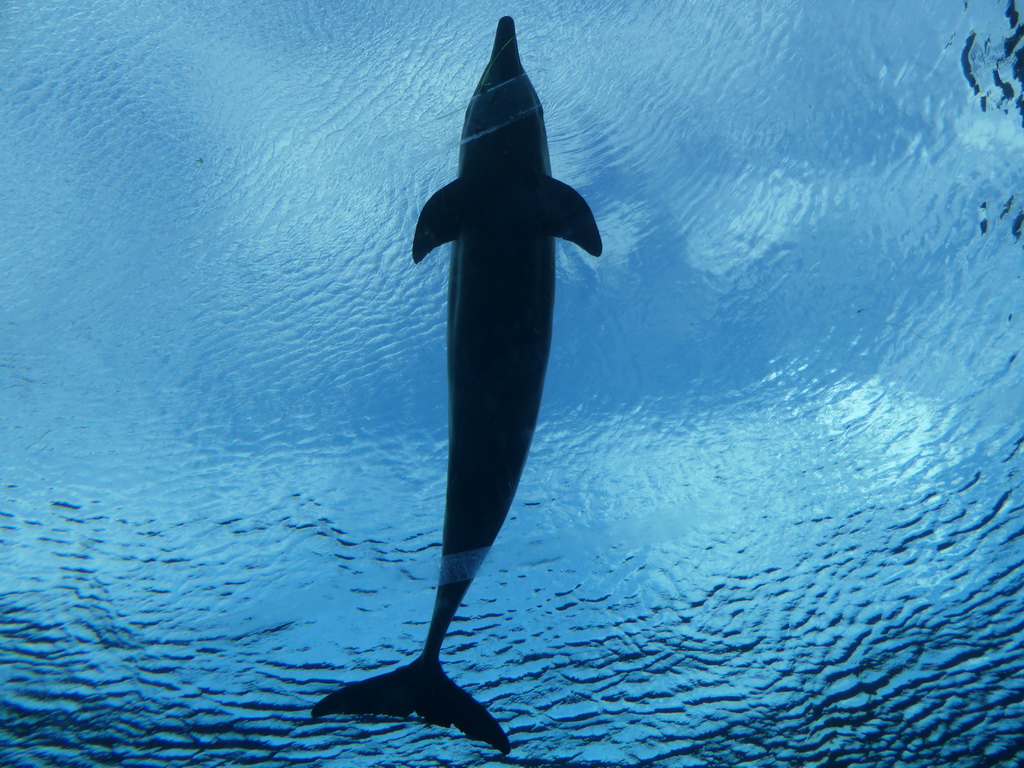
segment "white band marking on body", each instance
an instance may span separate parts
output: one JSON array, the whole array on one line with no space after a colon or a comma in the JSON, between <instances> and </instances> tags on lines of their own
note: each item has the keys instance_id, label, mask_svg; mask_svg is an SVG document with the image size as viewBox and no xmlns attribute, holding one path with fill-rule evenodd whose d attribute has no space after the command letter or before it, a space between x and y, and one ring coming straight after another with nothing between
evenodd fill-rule
<instances>
[{"instance_id":1,"label":"white band marking on body","mask_svg":"<svg viewBox=\"0 0 1024 768\"><path fill-rule=\"evenodd\" d=\"M485 547L442 556L439 581L439 586L457 582L470 580L475 577L491 547Z\"/></svg>"}]
</instances>

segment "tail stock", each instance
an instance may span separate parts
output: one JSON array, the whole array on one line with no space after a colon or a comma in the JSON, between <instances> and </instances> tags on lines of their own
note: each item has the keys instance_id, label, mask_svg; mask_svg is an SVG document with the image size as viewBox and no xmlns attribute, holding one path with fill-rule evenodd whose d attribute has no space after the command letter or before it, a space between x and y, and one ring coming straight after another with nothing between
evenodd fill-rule
<instances>
[{"instance_id":1,"label":"tail stock","mask_svg":"<svg viewBox=\"0 0 1024 768\"><path fill-rule=\"evenodd\" d=\"M484 742L507 755L511 747L506 735L498 723L485 708L444 674L438 661L420 658L410 664L388 673L345 686L323 698L312 708L312 716L316 718L331 714L344 714L383 715L405 717L415 712L432 724L447 727L453 725L472 739Z\"/></svg>"}]
</instances>

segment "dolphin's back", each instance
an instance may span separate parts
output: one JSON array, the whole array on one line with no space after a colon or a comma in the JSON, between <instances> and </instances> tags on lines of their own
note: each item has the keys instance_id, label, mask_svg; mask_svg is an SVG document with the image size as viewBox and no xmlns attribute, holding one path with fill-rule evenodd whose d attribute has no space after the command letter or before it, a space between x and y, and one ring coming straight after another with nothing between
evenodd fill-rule
<instances>
[{"instance_id":1,"label":"dolphin's back","mask_svg":"<svg viewBox=\"0 0 1024 768\"><path fill-rule=\"evenodd\" d=\"M451 725L507 754L510 748L506 735L488 711L444 675L439 662L440 649L452 619L504 521L514 497L535 430L549 354L554 297L554 237L570 240L597 257L603 247L590 207L576 191L551 177L541 102L520 64L513 21L506 16L499 23L491 59L466 112L458 178L432 195L420 213L413 241L413 258L418 264L434 247L453 242L448 305L449 456L441 567L433 612L423 652L415 662L398 670L347 686L324 698L313 710L313 716L335 713L406 716L415 712L434 724Z\"/></svg>"}]
</instances>

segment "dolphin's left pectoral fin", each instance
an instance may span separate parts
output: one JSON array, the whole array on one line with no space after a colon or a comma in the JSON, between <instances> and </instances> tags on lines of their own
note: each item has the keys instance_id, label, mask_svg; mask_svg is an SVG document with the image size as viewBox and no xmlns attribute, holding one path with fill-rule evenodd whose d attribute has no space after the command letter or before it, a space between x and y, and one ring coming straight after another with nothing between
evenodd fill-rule
<instances>
[{"instance_id":1,"label":"dolphin's left pectoral fin","mask_svg":"<svg viewBox=\"0 0 1024 768\"><path fill-rule=\"evenodd\" d=\"M603 247L595 219L587 203L575 189L553 178L546 176L541 179L539 194L543 220L544 234L564 239L574 243L594 256L600 256Z\"/></svg>"},{"instance_id":2,"label":"dolphin's left pectoral fin","mask_svg":"<svg viewBox=\"0 0 1024 768\"><path fill-rule=\"evenodd\" d=\"M433 194L424 206L418 219L413 242L413 262L418 263L434 248L458 238L461 231L461 211L463 207L462 181L458 178Z\"/></svg>"}]
</instances>

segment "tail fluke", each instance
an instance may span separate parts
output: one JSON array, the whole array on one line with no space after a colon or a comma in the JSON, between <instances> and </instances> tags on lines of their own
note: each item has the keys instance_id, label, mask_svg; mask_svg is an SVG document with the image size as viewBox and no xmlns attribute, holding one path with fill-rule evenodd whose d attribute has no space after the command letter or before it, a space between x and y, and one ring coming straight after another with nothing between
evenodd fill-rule
<instances>
[{"instance_id":1,"label":"tail fluke","mask_svg":"<svg viewBox=\"0 0 1024 768\"><path fill-rule=\"evenodd\" d=\"M331 714L371 714L404 717L415 711L429 723L446 727L453 725L472 739L484 742L506 755L510 750L510 742L501 727L485 708L446 676L437 662L427 662L420 658L411 664L394 671L343 687L323 699L312 708L313 718Z\"/></svg>"},{"instance_id":2,"label":"tail fluke","mask_svg":"<svg viewBox=\"0 0 1024 768\"><path fill-rule=\"evenodd\" d=\"M402 717L410 715L415 710L416 668L418 661L413 664L360 682L347 685L320 700L313 708L311 714L315 718L330 714L372 714Z\"/></svg>"},{"instance_id":3,"label":"tail fluke","mask_svg":"<svg viewBox=\"0 0 1024 768\"><path fill-rule=\"evenodd\" d=\"M421 674L421 686L415 711L430 723L446 727L453 725L470 738L487 743L507 755L511 748L508 738L499 724L484 707L445 675L439 664L425 665L426 669Z\"/></svg>"}]
</instances>

